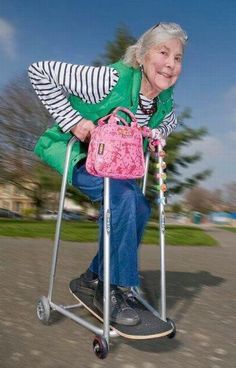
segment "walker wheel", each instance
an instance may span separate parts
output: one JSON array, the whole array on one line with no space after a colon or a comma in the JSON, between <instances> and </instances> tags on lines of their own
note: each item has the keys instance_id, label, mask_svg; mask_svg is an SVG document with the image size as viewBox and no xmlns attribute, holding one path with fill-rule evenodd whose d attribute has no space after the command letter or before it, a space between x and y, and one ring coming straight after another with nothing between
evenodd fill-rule
<instances>
[{"instance_id":1,"label":"walker wheel","mask_svg":"<svg viewBox=\"0 0 236 368\"><path fill-rule=\"evenodd\" d=\"M105 359L107 357L109 349L108 350L108 345L106 339L100 336L95 336L93 343L93 350L96 356L100 359Z\"/></svg>"},{"instance_id":2,"label":"walker wheel","mask_svg":"<svg viewBox=\"0 0 236 368\"><path fill-rule=\"evenodd\" d=\"M168 335L166 336L171 339L174 338L177 332L175 323L174 322L174 321L168 318L166 319L169 324L171 324L172 328L173 328L172 332Z\"/></svg>"},{"instance_id":3,"label":"walker wheel","mask_svg":"<svg viewBox=\"0 0 236 368\"><path fill-rule=\"evenodd\" d=\"M49 323L51 312L51 308L47 297L43 296L38 300L37 305L37 315L39 320L44 324L48 325Z\"/></svg>"}]
</instances>

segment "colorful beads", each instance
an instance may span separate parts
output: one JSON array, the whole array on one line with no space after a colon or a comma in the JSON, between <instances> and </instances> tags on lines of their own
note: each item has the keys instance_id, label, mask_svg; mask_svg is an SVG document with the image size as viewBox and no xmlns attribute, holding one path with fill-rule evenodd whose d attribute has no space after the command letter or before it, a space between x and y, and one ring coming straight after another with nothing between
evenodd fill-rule
<instances>
[{"instance_id":1,"label":"colorful beads","mask_svg":"<svg viewBox=\"0 0 236 368\"><path fill-rule=\"evenodd\" d=\"M166 155L165 151L163 151L163 150L159 152L156 150L151 152L152 156L156 158L160 157L164 158Z\"/></svg>"},{"instance_id":2,"label":"colorful beads","mask_svg":"<svg viewBox=\"0 0 236 368\"><path fill-rule=\"evenodd\" d=\"M156 179L161 179L166 180L167 176L165 173L160 174L158 173L155 174Z\"/></svg>"},{"instance_id":3,"label":"colorful beads","mask_svg":"<svg viewBox=\"0 0 236 368\"><path fill-rule=\"evenodd\" d=\"M159 152L159 157L160 157L164 158L166 155L165 150L164 152L163 150Z\"/></svg>"},{"instance_id":4,"label":"colorful beads","mask_svg":"<svg viewBox=\"0 0 236 368\"><path fill-rule=\"evenodd\" d=\"M167 163L163 162L162 161L161 168L165 169L166 168L166 164ZM156 168L160 168L160 164L158 163L156 163L155 166Z\"/></svg>"},{"instance_id":5,"label":"colorful beads","mask_svg":"<svg viewBox=\"0 0 236 368\"><path fill-rule=\"evenodd\" d=\"M167 190L167 185L163 183L162 185L157 185L157 189L161 191L166 192Z\"/></svg>"}]
</instances>

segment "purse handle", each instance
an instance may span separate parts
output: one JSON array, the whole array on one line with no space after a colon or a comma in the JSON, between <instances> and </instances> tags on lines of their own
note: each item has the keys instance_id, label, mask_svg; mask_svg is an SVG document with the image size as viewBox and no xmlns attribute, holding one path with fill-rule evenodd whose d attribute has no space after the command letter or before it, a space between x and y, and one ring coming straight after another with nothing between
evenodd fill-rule
<instances>
[{"instance_id":1,"label":"purse handle","mask_svg":"<svg viewBox=\"0 0 236 368\"><path fill-rule=\"evenodd\" d=\"M117 119L123 123L125 125L129 125L129 123L123 118L118 115L118 111L121 111L127 114L131 119L132 120L131 123L136 123L137 125L137 121L133 113L128 109L124 107L118 107L114 109L112 113L105 116L98 120L98 125L104 125L106 120L109 119L109 122L114 123L112 122L117 123ZM111 122L110 120L111 118Z\"/></svg>"},{"instance_id":2,"label":"purse handle","mask_svg":"<svg viewBox=\"0 0 236 368\"><path fill-rule=\"evenodd\" d=\"M112 113L112 115L117 115L118 111L121 111L125 113L131 118L132 122L135 122L136 124L137 121L133 113L128 109L124 107L117 107L117 109L116 107ZM122 117L121 119L124 120ZM118 118L120 119L120 117Z\"/></svg>"},{"instance_id":3,"label":"purse handle","mask_svg":"<svg viewBox=\"0 0 236 368\"><path fill-rule=\"evenodd\" d=\"M108 124L109 122L112 123L117 124L117 119L118 119L126 126L130 124L123 118L117 115L118 111L121 111L127 114L131 119L132 120L131 123L133 123L140 128L142 135L145 138L151 138L151 128L146 126L142 127L139 126L136 119L134 115L128 108L122 107L118 107L114 109L113 112L103 117L98 120L98 125L100 126L104 125L106 120L108 119ZM157 140L152 140L153 144L156 145L160 144L161 143Z\"/></svg>"}]
</instances>

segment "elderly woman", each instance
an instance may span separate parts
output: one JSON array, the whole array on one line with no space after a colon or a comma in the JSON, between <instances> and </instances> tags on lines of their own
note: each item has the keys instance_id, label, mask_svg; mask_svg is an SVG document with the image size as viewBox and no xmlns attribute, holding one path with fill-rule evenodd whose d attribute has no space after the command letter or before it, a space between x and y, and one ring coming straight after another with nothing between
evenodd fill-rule
<instances>
[{"instance_id":1,"label":"elderly woman","mask_svg":"<svg viewBox=\"0 0 236 368\"><path fill-rule=\"evenodd\" d=\"M55 144L47 145L42 137L37 144L35 151L44 160L59 171L62 171L66 143L73 135L78 138L77 147L70 164L69 175L69 182L79 189L93 201L100 201L102 207L103 189L103 179L89 174L85 167L86 145L98 119L108 114L117 106L125 107L132 111L141 126L149 126L152 130L152 138L164 141L177 125L176 118L173 109L173 87L181 72L183 53L187 38L186 34L179 25L171 23L160 23L150 29L141 36L136 43L128 48L122 60L108 66L96 67L70 64L52 61L39 62L32 64L29 68L29 77L38 96L57 123L54 133L58 138ZM150 205L140 190L135 180L120 180L110 179L111 230L111 289L111 320L119 324L134 325L139 322L139 315L131 306L122 292L122 288L135 286L139 285L138 268L138 249L144 229L150 214ZM94 294L94 304L101 312L103 308L103 219L101 210L100 222L99 249L86 272L71 282L71 287L74 291L80 290L86 293ZM50 155L45 154L50 150Z\"/></svg>"}]
</instances>

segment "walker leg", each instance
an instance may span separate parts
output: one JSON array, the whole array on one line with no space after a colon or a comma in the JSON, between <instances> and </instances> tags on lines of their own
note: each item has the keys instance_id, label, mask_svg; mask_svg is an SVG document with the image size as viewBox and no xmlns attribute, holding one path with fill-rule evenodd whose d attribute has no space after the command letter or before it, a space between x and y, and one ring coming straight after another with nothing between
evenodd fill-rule
<instances>
[{"instance_id":1,"label":"walker leg","mask_svg":"<svg viewBox=\"0 0 236 368\"><path fill-rule=\"evenodd\" d=\"M150 152L149 150L146 154L145 159L145 172L142 183L142 192L144 196L146 193L147 182L148 174L148 170L150 158Z\"/></svg>"},{"instance_id":2,"label":"walker leg","mask_svg":"<svg viewBox=\"0 0 236 368\"><path fill-rule=\"evenodd\" d=\"M68 144L66 154L64 167L64 171L62 181L60 196L59 202L59 206L57 218L55 235L54 242L54 247L52 259L51 270L49 284L48 298L49 302L50 303L52 299L52 295L53 287L54 282L56 273L56 269L58 254L60 243L61 224L62 220L62 215L64 207L65 196L67 184L67 179L69 166L69 162L71 154L72 147L74 143L78 140L74 137L72 137Z\"/></svg>"},{"instance_id":3,"label":"walker leg","mask_svg":"<svg viewBox=\"0 0 236 368\"><path fill-rule=\"evenodd\" d=\"M159 153L161 153L162 149L161 145L158 145L158 166L159 188L159 220L160 242L160 280L161 296L161 300L160 313L162 320L166 321L166 279L165 274L166 276L165 263L165 208L164 210L165 202L165 198L164 193L162 189L164 182L163 178L164 174L163 167L164 162L163 161L163 156Z\"/></svg>"},{"instance_id":4,"label":"walker leg","mask_svg":"<svg viewBox=\"0 0 236 368\"><path fill-rule=\"evenodd\" d=\"M104 229L103 227L104 233L104 282L103 286L104 288L103 292L104 296L103 311L104 318L103 327L103 336L107 342L107 346L109 346L110 326L110 227L111 229L110 220L111 215L110 210L110 178L104 178Z\"/></svg>"}]
</instances>

